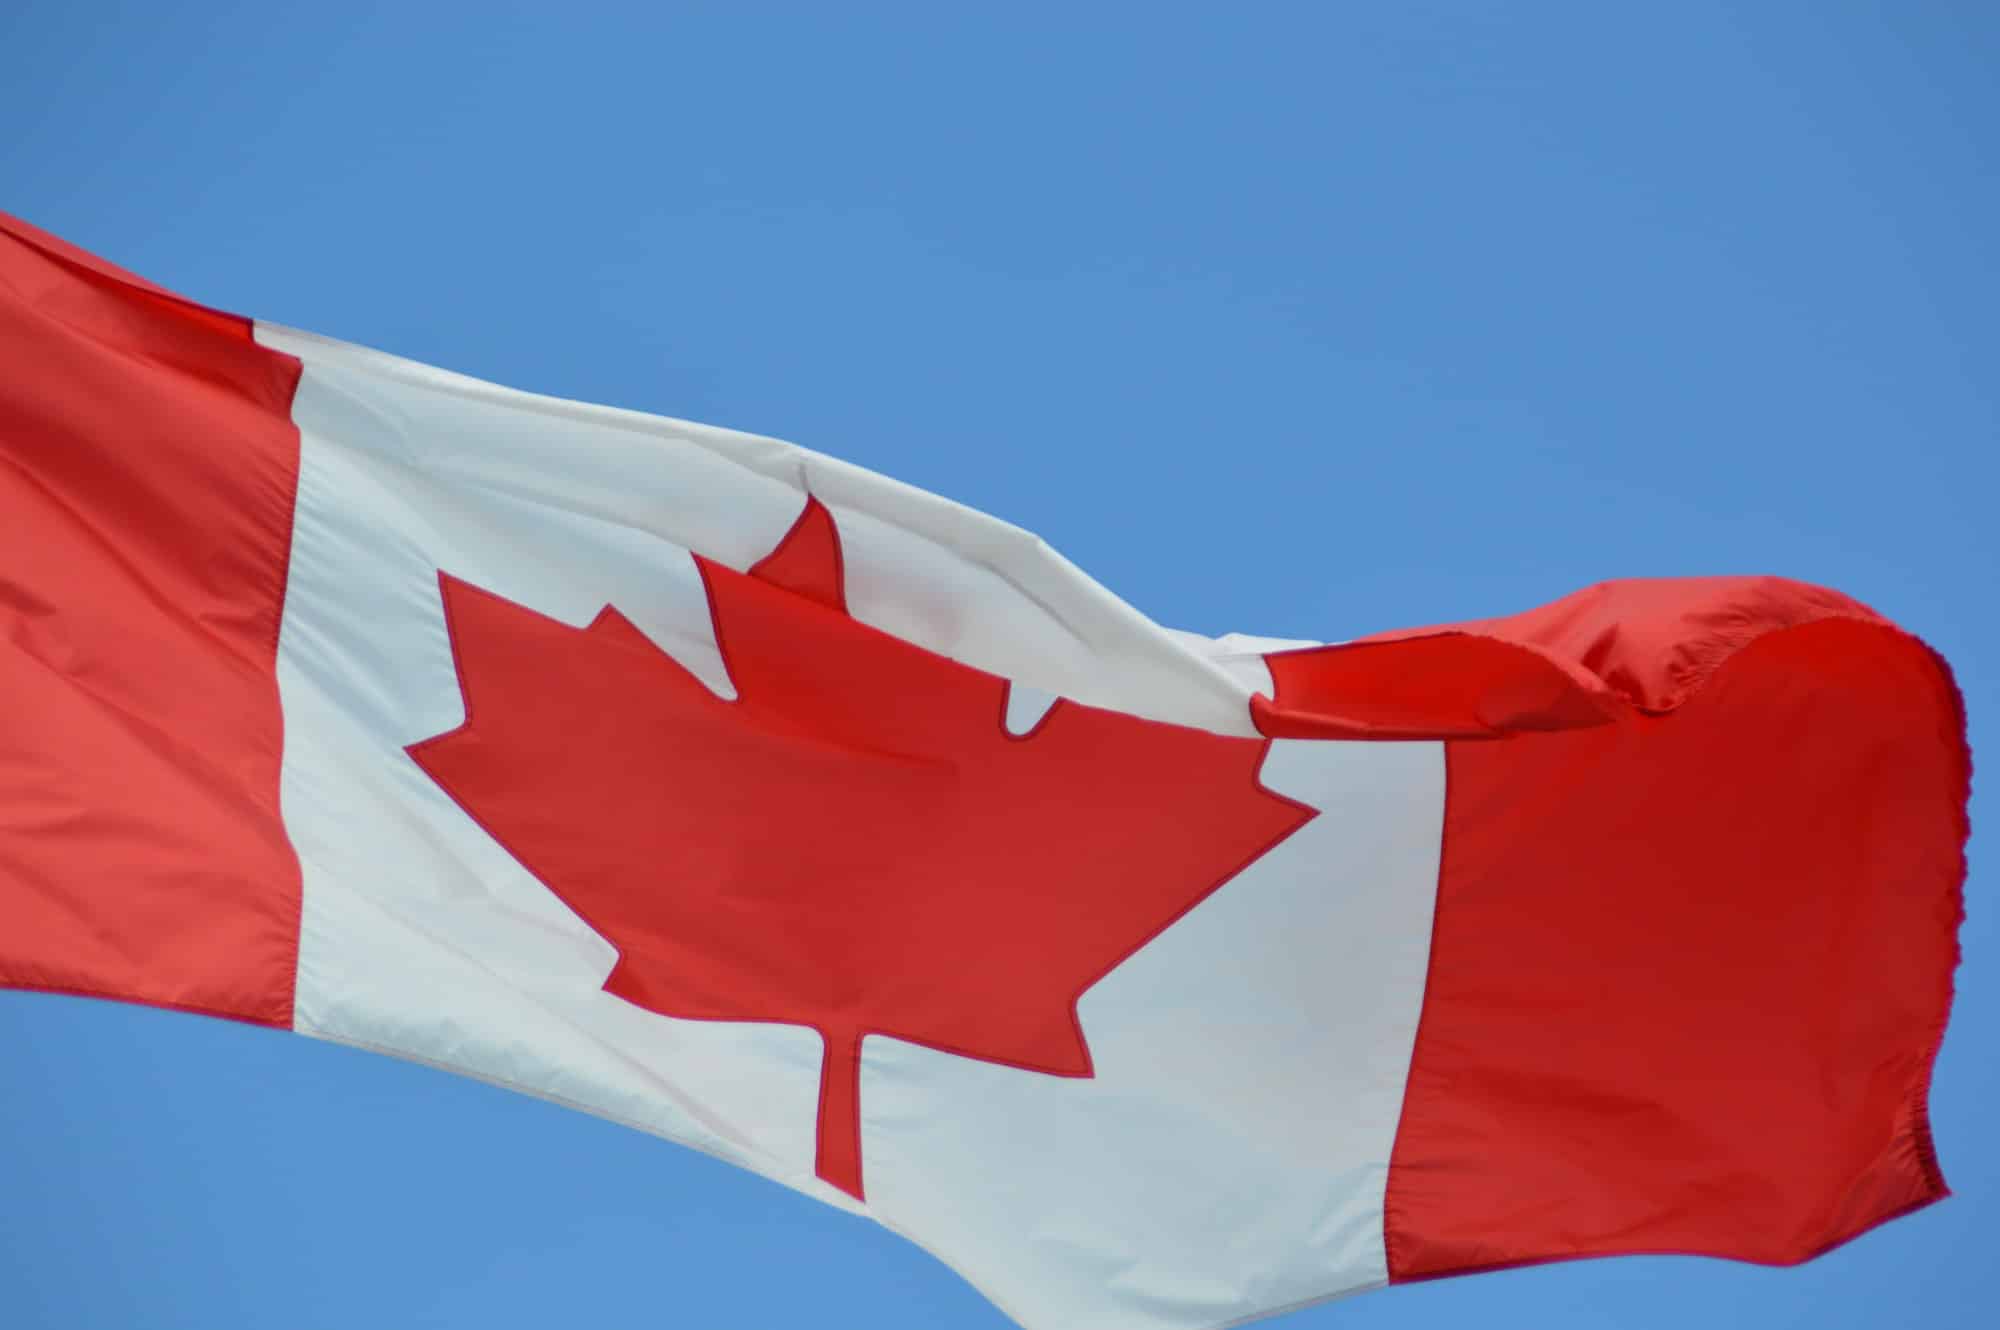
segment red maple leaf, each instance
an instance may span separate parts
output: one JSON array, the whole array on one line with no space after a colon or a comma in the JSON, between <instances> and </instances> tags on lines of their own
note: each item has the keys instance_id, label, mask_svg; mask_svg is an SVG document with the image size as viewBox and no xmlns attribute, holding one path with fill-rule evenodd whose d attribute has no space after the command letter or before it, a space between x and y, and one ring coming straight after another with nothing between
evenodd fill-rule
<instances>
[{"instance_id":1,"label":"red maple leaf","mask_svg":"<svg viewBox=\"0 0 2000 1330\"><path fill-rule=\"evenodd\" d=\"M1075 1008L1083 991L1313 814L1263 788L1257 775L1266 745L1059 701L1027 736L1005 731L1008 683L863 624L846 614L838 530L828 509L813 499L777 549L745 575L696 556L737 700L719 698L609 605L581 630L439 573L467 718L459 728L410 746L411 757L480 824L620 953L604 989L651 1011L682 1018L793 1023L814 1028L824 1041L817 1144L817 1175L860 1198L859 1049L875 1033L1030 1071L1086 1078L1093 1068Z\"/></svg>"}]
</instances>

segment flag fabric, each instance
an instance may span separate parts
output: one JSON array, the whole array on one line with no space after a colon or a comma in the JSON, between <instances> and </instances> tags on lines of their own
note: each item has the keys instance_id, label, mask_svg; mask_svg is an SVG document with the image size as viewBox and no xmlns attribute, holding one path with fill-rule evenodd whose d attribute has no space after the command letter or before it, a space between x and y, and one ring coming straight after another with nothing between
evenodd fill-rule
<instances>
[{"instance_id":1,"label":"flag fabric","mask_svg":"<svg viewBox=\"0 0 2000 1330\"><path fill-rule=\"evenodd\" d=\"M16 220L0 224L0 985L138 1002L275 1026L484 1078L701 1149L894 1228L938 1255L1026 1327L1214 1328L1380 1284L1576 1256L1675 1251L1790 1264L1945 1195L1925 1111L1956 960L1969 764L1959 699L1942 659L1874 612L1835 592L1772 577L1609 582L1519 615L1326 645L1162 629L1016 526L771 438L528 394L187 302Z\"/></svg>"}]
</instances>

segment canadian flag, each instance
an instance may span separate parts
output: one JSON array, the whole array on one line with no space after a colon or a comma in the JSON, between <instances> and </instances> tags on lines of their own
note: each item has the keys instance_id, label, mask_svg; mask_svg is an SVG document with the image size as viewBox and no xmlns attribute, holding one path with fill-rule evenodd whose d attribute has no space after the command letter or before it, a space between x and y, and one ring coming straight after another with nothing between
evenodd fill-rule
<instances>
[{"instance_id":1,"label":"canadian flag","mask_svg":"<svg viewBox=\"0 0 2000 1330\"><path fill-rule=\"evenodd\" d=\"M702 1149L907 1233L1027 1326L1196 1330L1382 1284L1562 1257L1670 1251L1794 1263L1945 1194L1925 1114L1956 958L1969 764L1958 696L1938 656L1839 593L1765 576L1606 583L1524 614L1327 646L1159 628L1018 527L773 439L533 395L191 304L13 219L0 225L0 985L135 1001L278 1026L488 1079Z\"/></svg>"}]
</instances>

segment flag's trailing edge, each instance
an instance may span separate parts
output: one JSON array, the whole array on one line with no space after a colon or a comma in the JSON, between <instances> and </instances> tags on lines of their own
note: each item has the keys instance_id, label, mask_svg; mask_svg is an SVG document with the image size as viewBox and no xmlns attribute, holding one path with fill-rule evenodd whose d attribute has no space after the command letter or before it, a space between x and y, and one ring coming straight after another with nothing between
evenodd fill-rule
<instances>
[{"instance_id":1,"label":"flag's trailing edge","mask_svg":"<svg viewBox=\"0 0 2000 1330\"><path fill-rule=\"evenodd\" d=\"M1770 577L1610 582L1519 616L1320 646L1162 630L1017 527L775 440L521 393L194 305L4 215L0 220L0 985L115 998L285 1027L474 1075L699 1147L908 1233L1029 1326L1215 1327L1386 1282L1586 1255L1669 1251L1794 1263L1945 1194L1925 1111L1957 956L1970 766L1960 700L1941 658L1838 593Z\"/></svg>"}]
</instances>

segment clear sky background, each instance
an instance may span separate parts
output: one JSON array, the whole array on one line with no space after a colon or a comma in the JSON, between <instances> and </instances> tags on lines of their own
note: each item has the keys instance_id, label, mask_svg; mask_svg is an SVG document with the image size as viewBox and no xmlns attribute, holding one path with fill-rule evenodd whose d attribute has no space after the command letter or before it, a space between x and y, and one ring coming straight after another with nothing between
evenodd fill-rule
<instances>
[{"instance_id":1,"label":"clear sky background","mask_svg":"<svg viewBox=\"0 0 2000 1330\"><path fill-rule=\"evenodd\" d=\"M2000 6L1979 1L1300 4L270 4L11 0L0 6L0 206L199 300L527 388L781 435L1026 524L1144 611L1175 627L1323 638L1519 610L1610 576L1775 572L1841 587L1925 636L1957 665L1979 748L1997 716L2000 424ZM886 1232L661 1140L426 1069L260 1029L78 999L0 993L0 1325L15 1330L157 1327L640 1327L995 1330L1003 1319L940 1264ZM1955 1198L1794 1271L1689 1259L1622 1259L1526 1269L1369 1294L1276 1320L1282 1330L1462 1327L1973 1327L1993 1324L1998 1278L2000 941L1976 838L1958 1003L1935 1083L1936 1136Z\"/></svg>"}]
</instances>

